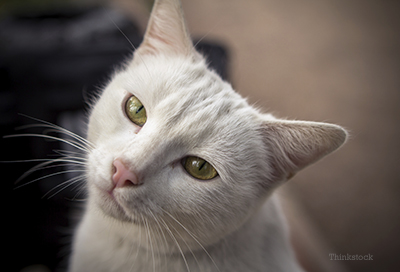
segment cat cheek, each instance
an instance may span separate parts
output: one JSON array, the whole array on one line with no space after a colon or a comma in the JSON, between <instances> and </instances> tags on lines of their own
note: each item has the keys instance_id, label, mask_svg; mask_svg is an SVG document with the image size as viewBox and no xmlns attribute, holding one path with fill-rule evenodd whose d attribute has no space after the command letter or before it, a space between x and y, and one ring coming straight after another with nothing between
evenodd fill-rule
<instances>
[{"instance_id":1,"label":"cat cheek","mask_svg":"<svg viewBox=\"0 0 400 272\"><path fill-rule=\"evenodd\" d=\"M125 116L124 117L124 121L119 123L121 124L118 126L120 127L117 131L113 132L115 133L114 137L121 137L123 134L124 136L122 137L127 137L127 139L131 139L137 135L142 129L144 127L141 127L133 123Z\"/></svg>"},{"instance_id":2,"label":"cat cheek","mask_svg":"<svg viewBox=\"0 0 400 272\"><path fill-rule=\"evenodd\" d=\"M103 150L99 149L95 149L89 154L88 158L89 164L87 169L88 181L91 185L95 185L101 188L107 191L112 184L110 180L110 174L112 171L112 167L113 155L109 154Z\"/></svg>"}]
</instances>

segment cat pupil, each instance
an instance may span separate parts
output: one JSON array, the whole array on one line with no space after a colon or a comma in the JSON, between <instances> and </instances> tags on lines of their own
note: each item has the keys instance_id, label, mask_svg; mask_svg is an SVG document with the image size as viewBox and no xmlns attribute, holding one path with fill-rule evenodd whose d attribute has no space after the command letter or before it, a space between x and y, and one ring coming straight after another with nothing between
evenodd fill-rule
<instances>
[{"instance_id":1,"label":"cat pupil","mask_svg":"<svg viewBox=\"0 0 400 272\"><path fill-rule=\"evenodd\" d=\"M210 180L217 176L219 174L218 173L214 167L209 163L203 159L194 156L190 156L186 158L185 158L183 162L183 165L188 174L197 179L202 180Z\"/></svg>"},{"instance_id":2,"label":"cat pupil","mask_svg":"<svg viewBox=\"0 0 400 272\"><path fill-rule=\"evenodd\" d=\"M205 160L201 166L200 165L199 171L203 168L206 163L206 162Z\"/></svg>"},{"instance_id":3,"label":"cat pupil","mask_svg":"<svg viewBox=\"0 0 400 272\"><path fill-rule=\"evenodd\" d=\"M146 110L141 102L137 97L133 96L131 96L127 101L125 107L125 111L128 118L134 123L139 126L143 126L147 120Z\"/></svg>"},{"instance_id":4,"label":"cat pupil","mask_svg":"<svg viewBox=\"0 0 400 272\"><path fill-rule=\"evenodd\" d=\"M137 113L139 113L144 107L145 106L141 106L136 112Z\"/></svg>"}]
</instances>

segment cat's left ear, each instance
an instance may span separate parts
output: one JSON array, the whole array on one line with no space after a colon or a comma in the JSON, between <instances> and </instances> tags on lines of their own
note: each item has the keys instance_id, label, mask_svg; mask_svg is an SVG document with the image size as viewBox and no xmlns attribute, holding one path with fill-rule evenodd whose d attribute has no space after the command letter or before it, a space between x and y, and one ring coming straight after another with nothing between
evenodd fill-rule
<instances>
[{"instance_id":1,"label":"cat's left ear","mask_svg":"<svg viewBox=\"0 0 400 272\"><path fill-rule=\"evenodd\" d=\"M262 131L264 141L271 153L270 158L273 170L275 180L285 180L289 179L300 170L313 163L337 149L346 141L347 133L342 127L331 124L314 122L277 120L271 120L263 122Z\"/></svg>"},{"instance_id":2,"label":"cat's left ear","mask_svg":"<svg viewBox=\"0 0 400 272\"><path fill-rule=\"evenodd\" d=\"M156 0L154 4L144 38L144 39L137 52L141 54L157 54L161 53L174 54L180 54L187 55L193 52L193 45L188 31L186 25L180 0Z\"/></svg>"}]
</instances>

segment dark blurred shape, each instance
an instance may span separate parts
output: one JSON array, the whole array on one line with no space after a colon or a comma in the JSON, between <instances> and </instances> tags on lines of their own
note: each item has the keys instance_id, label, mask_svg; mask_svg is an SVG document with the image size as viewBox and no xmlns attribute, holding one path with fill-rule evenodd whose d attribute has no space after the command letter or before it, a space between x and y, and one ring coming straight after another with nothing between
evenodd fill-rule
<instances>
[{"instance_id":1,"label":"dark blurred shape","mask_svg":"<svg viewBox=\"0 0 400 272\"><path fill-rule=\"evenodd\" d=\"M39 130L33 129L15 131L16 127L37 122L17 113L21 113L56 124L62 124L82 135L82 129L79 125L85 117L86 104L107 81L114 70L120 66L123 61L130 57L142 39L137 26L129 19L117 11L102 7L100 8L71 8L41 13L20 15L6 18L0 21L0 136L31 132L42 133L43 129ZM67 179L66 175L53 176L42 181L32 183L14 190L14 183L26 170L38 163L0 163L1 169L7 188L4 207L6 208L8 232L12 238L4 250L10 255L9 263L3 265L11 271L18 271L30 265L41 264L53 271L64 267L69 252L68 245L72 233L73 221L69 217L76 203L72 200L76 195L73 189L65 190L49 198L44 196L47 192ZM0 139L0 161L24 160L46 158L55 150L64 148L60 143L36 138L24 137ZM223 46L211 43L200 42L196 47L207 56L208 64L224 78L228 77L227 71L228 55ZM45 169L34 173L20 183L22 184L55 172L55 169Z\"/></svg>"}]
</instances>

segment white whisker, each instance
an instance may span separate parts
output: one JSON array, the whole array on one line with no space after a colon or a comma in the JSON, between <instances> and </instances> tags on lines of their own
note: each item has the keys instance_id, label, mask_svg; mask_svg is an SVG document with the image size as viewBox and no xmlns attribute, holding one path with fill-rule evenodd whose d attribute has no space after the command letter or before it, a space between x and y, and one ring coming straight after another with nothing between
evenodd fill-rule
<instances>
[{"instance_id":1,"label":"white whisker","mask_svg":"<svg viewBox=\"0 0 400 272\"><path fill-rule=\"evenodd\" d=\"M38 162L45 162L43 161L47 162L55 159L27 159L25 160L20 160L4 161L0 161L0 163L21 163Z\"/></svg>"},{"instance_id":2,"label":"white whisker","mask_svg":"<svg viewBox=\"0 0 400 272\"><path fill-rule=\"evenodd\" d=\"M190 252L198 266L199 266L199 263L194 253L187 242L186 241L182 236L178 230L172 225L169 226L173 228L173 229L179 236ZM188 233L190 234L189 231Z\"/></svg>"},{"instance_id":3,"label":"white whisker","mask_svg":"<svg viewBox=\"0 0 400 272\"><path fill-rule=\"evenodd\" d=\"M135 261L138 258L140 249L141 248L142 240L142 229L143 228L139 227L139 236L138 234L139 238L140 236L139 243L137 246L136 244L137 248L135 257ZM135 262L133 261L129 271L132 271L135 265ZM130 252L132 252L134 245L135 244L132 244ZM143 222L143 217L141 219Z\"/></svg>"},{"instance_id":4,"label":"white whisker","mask_svg":"<svg viewBox=\"0 0 400 272\"><path fill-rule=\"evenodd\" d=\"M52 150L56 153L62 156L70 158L73 158L78 160L87 161L87 157L82 154L81 153L67 150Z\"/></svg>"},{"instance_id":5,"label":"white whisker","mask_svg":"<svg viewBox=\"0 0 400 272\"><path fill-rule=\"evenodd\" d=\"M60 163L62 164L50 165L37 168L35 167L36 169L29 173L30 174L36 171L39 171L47 169L62 167L74 166L77 167L77 164L75 163Z\"/></svg>"},{"instance_id":6,"label":"white whisker","mask_svg":"<svg viewBox=\"0 0 400 272\"><path fill-rule=\"evenodd\" d=\"M153 264L153 272L155 272L155 260L153 244L152 237L150 229L148 222L149 221L145 218L144 217L145 222L145 226L147 231L147 236L148 234L149 241L151 252Z\"/></svg>"},{"instance_id":7,"label":"white whisker","mask_svg":"<svg viewBox=\"0 0 400 272\"><path fill-rule=\"evenodd\" d=\"M174 241L177 246L180 253L183 259L188 272L190 272L190 269L187 261L183 251L179 243L176 239L176 238L169 227L168 226L166 222L161 218L160 218L167 231L171 237Z\"/></svg>"},{"instance_id":8,"label":"white whisker","mask_svg":"<svg viewBox=\"0 0 400 272\"><path fill-rule=\"evenodd\" d=\"M75 177L63 182L58 185L54 187L45 194L42 198L45 198L51 192L58 188L63 186L64 187L57 191L53 194L48 197L49 200L51 198L60 192L71 186L76 183L80 181L84 180L84 176L78 176L76 177ZM66 185L65 187L64 185Z\"/></svg>"},{"instance_id":9,"label":"white whisker","mask_svg":"<svg viewBox=\"0 0 400 272\"><path fill-rule=\"evenodd\" d=\"M216 28L219 24L220 26L220 24L222 20L222 18L220 18L218 22L204 35L196 42L197 43L193 45L193 49L195 50L197 49L195 49L198 44L204 39L208 36L214 31L215 31Z\"/></svg>"},{"instance_id":10,"label":"white whisker","mask_svg":"<svg viewBox=\"0 0 400 272\"><path fill-rule=\"evenodd\" d=\"M162 227L159 222L159 221L152 211L150 209L148 210L151 215L155 221L158 227L157 229L159 230L158 233L160 234L161 231L161 235L162 235L165 247L166 248L168 248L168 243L166 239L165 234ZM167 258L166 254L164 254L165 260L165 266L167 263Z\"/></svg>"},{"instance_id":11,"label":"white whisker","mask_svg":"<svg viewBox=\"0 0 400 272\"><path fill-rule=\"evenodd\" d=\"M23 114L19 114L25 117L42 123L43 124L34 124L20 127L20 129L24 128L35 127L46 127L54 129L56 132L63 133L70 136L75 139L81 142L82 143L84 143L93 149L94 147L94 145L89 141L83 137L64 128L51 123L40 119L29 116Z\"/></svg>"},{"instance_id":12,"label":"white whisker","mask_svg":"<svg viewBox=\"0 0 400 272\"><path fill-rule=\"evenodd\" d=\"M31 174L35 172L40 170L45 169L51 165L51 164L60 162L64 163L68 163L72 165L77 165L75 166L81 165L85 166L87 164L80 162L78 162L74 160L63 158L59 158L55 159L44 159L44 160L45 161L33 167L27 171L16 180L15 184L17 184L22 180ZM56 165L58 166L53 166L56 167L61 165ZM39 160L39 161L43 161L43 160ZM31 183L33 182L28 182Z\"/></svg>"},{"instance_id":13,"label":"white whisker","mask_svg":"<svg viewBox=\"0 0 400 272\"><path fill-rule=\"evenodd\" d=\"M50 174L44 176L33 180L16 187L15 189L18 189L25 186L35 182L41 180L49 178L53 176L61 175L64 174L69 173L86 172L83 170L64 170L66 171L62 171Z\"/></svg>"},{"instance_id":14,"label":"white whisker","mask_svg":"<svg viewBox=\"0 0 400 272\"><path fill-rule=\"evenodd\" d=\"M84 194L85 192L86 186L85 188L85 183L82 183L82 184L78 184L79 185L75 187L72 189L78 188L79 186L80 185L80 188L78 189L76 193L72 199L69 200L73 201L83 201L83 202L87 200L87 197L79 199L78 197L80 194Z\"/></svg>"},{"instance_id":15,"label":"white whisker","mask_svg":"<svg viewBox=\"0 0 400 272\"><path fill-rule=\"evenodd\" d=\"M90 152L90 150L85 146L79 143L61 138L53 136L47 135L38 134L32 133L29 133L25 134L16 134L3 136L3 138L7 138L24 137L36 137L54 140L57 141L63 142L76 148L82 151L86 152Z\"/></svg>"},{"instance_id":16,"label":"white whisker","mask_svg":"<svg viewBox=\"0 0 400 272\"><path fill-rule=\"evenodd\" d=\"M207 255L209 258L213 263L217 270L220 271L214 260L209 253L193 234L178 220L168 212L165 209L161 208L165 214L166 214L178 224L188 233L191 237L202 249Z\"/></svg>"},{"instance_id":17,"label":"white whisker","mask_svg":"<svg viewBox=\"0 0 400 272\"><path fill-rule=\"evenodd\" d=\"M117 29L129 43L132 47L134 51L137 51L137 49L131 41L127 36L115 22L111 17L111 16L108 15L109 18L114 25ZM149 70L145 62L140 54L137 54L137 55L140 59L148 73L150 74Z\"/></svg>"}]
</instances>

